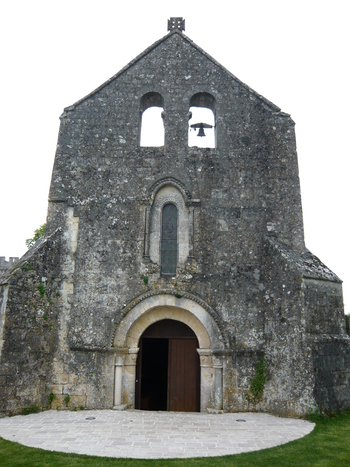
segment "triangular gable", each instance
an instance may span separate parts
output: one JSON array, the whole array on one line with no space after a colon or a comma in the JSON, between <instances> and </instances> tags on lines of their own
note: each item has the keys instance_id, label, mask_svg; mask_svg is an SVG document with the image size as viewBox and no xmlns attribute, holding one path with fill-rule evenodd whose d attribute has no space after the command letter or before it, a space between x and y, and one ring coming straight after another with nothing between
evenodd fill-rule
<instances>
[{"instance_id":1,"label":"triangular gable","mask_svg":"<svg viewBox=\"0 0 350 467\"><path fill-rule=\"evenodd\" d=\"M250 93L263 102L271 111L279 113L285 116L289 116L289 114L282 113L280 108L259 94L247 85L241 81L234 75L217 61L185 35L181 33L177 28L167 34L146 49L131 61L117 73L93 91L72 105L65 108L63 112L72 111L81 103L95 94L115 80L134 65L136 63L164 42L166 42L172 35L177 34L185 41L186 41L207 59L224 71L228 76L238 84L246 89Z\"/></svg>"}]
</instances>

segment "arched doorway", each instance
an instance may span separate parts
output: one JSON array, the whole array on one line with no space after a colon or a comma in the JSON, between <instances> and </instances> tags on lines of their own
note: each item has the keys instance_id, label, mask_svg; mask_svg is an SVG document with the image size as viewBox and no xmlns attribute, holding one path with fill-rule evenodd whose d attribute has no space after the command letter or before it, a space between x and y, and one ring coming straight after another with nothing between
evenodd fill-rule
<instances>
[{"instance_id":1,"label":"arched doorway","mask_svg":"<svg viewBox=\"0 0 350 467\"><path fill-rule=\"evenodd\" d=\"M161 410L195 412L200 410L200 365L198 351L199 345L197 337L190 327L179 321L168 319L163 319L146 328L140 339L136 370L135 393L135 408L145 410Z\"/></svg>"},{"instance_id":2,"label":"arched doorway","mask_svg":"<svg viewBox=\"0 0 350 467\"><path fill-rule=\"evenodd\" d=\"M120 410L127 407L135 409L136 395L136 369L140 340L146 330L155 323L162 320L171 320L183 323L193 331L198 340L199 347L197 349L200 361L200 411L213 410L223 410L223 383L225 356L231 352L227 345L225 334L218 321L215 317L215 312L197 297L187 294L181 297L162 292L158 294L146 294L128 305L125 310L123 319L117 324L112 332L113 351L115 355L114 372L114 408Z\"/></svg>"}]
</instances>

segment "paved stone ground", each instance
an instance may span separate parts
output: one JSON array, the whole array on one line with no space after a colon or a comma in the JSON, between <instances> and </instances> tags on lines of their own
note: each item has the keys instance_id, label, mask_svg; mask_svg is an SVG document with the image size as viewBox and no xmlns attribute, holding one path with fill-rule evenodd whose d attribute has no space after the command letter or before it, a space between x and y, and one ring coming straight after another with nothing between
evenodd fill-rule
<instances>
[{"instance_id":1,"label":"paved stone ground","mask_svg":"<svg viewBox=\"0 0 350 467\"><path fill-rule=\"evenodd\" d=\"M260 413L215 414L164 412L96 410L75 412L51 410L37 414L0 419L0 436L11 441L15 441L28 446L49 450L109 457L132 458L179 458L220 456L258 450L275 446L303 437L313 430L314 424L303 420L280 418Z\"/></svg>"}]
</instances>

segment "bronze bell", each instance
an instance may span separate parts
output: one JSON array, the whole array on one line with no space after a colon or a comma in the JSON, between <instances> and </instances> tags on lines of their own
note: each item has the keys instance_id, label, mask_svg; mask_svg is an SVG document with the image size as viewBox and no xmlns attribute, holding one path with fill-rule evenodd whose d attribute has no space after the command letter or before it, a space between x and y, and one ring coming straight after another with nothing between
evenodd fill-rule
<instances>
[{"instance_id":1,"label":"bronze bell","mask_svg":"<svg viewBox=\"0 0 350 467\"><path fill-rule=\"evenodd\" d=\"M195 129L199 129L197 136L202 137L206 136L204 130L204 128L213 128L213 126L205 123L196 123L191 125L191 128Z\"/></svg>"},{"instance_id":2,"label":"bronze bell","mask_svg":"<svg viewBox=\"0 0 350 467\"><path fill-rule=\"evenodd\" d=\"M197 136L201 137L205 136L204 128L203 125L200 125L199 130Z\"/></svg>"}]
</instances>

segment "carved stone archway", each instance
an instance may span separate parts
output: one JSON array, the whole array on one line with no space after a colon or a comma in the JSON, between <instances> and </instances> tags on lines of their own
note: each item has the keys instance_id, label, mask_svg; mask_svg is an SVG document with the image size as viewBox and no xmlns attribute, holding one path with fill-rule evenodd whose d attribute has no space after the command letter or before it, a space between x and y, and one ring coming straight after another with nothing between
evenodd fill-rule
<instances>
[{"instance_id":1,"label":"carved stone archway","mask_svg":"<svg viewBox=\"0 0 350 467\"><path fill-rule=\"evenodd\" d=\"M129 310L119 324L114 335L115 362L114 403L115 408L126 407L134 408L135 400L135 390L136 364L139 347L139 341L143 333L151 324L164 319L168 319L180 321L190 327L196 335L199 343L198 351L200 358L200 389L201 397L200 410L222 410L223 404L223 356L228 351L225 347L225 340L221 330L213 317L201 304L188 297L179 298L169 294L161 294L147 297L139 302Z\"/></svg>"}]
</instances>

